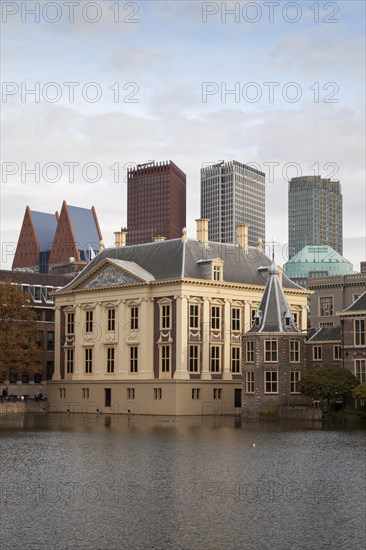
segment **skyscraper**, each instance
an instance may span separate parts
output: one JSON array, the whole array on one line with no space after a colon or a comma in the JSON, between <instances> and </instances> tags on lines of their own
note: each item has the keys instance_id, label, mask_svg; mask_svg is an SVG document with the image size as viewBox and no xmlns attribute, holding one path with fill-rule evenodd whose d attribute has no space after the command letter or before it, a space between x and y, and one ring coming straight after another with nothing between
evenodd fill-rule
<instances>
[{"instance_id":1,"label":"skyscraper","mask_svg":"<svg viewBox=\"0 0 366 550\"><path fill-rule=\"evenodd\" d=\"M186 226L186 175L172 161L166 162L140 164L128 171L127 243L130 245L151 242L154 237L160 236L170 239L181 237L182 233L182 228Z\"/></svg>"},{"instance_id":2,"label":"skyscraper","mask_svg":"<svg viewBox=\"0 0 366 550\"><path fill-rule=\"evenodd\" d=\"M342 255L343 249L342 206L342 198L340 182L335 180L325 179L320 176L303 176L292 178L289 183L288 204L289 259L306 246L328 245Z\"/></svg>"},{"instance_id":3,"label":"skyscraper","mask_svg":"<svg viewBox=\"0 0 366 550\"><path fill-rule=\"evenodd\" d=\"M235 243L236 226L244 223L249 225L248 240L250 246L256 246L259 239L265 240L265 174L249 166L236 161L222 162L201 169L201 218L209 218L209 240L217 242Z\"/></svg>"}]
</instances>

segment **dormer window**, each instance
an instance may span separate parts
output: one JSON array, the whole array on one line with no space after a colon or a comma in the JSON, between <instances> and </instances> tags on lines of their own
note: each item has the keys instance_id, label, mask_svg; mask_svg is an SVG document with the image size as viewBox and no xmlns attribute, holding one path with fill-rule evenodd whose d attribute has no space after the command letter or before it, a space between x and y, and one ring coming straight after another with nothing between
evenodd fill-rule
<instances>
[{"instance_id":1,"label":"dormer window","mask_svg":"<svg viewBox=\"0 0 366 550\"><path fill-rule=\"evenodd\" d=\"M221 281L222 279L222 266L220 265L213 265L213 280L216 281Z\"/></svg>"}]
</instances>

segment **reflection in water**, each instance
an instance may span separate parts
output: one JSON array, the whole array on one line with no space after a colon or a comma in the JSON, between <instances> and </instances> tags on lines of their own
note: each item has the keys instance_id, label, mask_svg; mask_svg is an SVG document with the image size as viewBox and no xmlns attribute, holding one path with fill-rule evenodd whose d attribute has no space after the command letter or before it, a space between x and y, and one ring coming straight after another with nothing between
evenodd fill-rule
<instances>
[{"instance_id":1,"label":"reflection in water","mask_svg":"<svg viewBox=\"0 0 366 550\"><path fill-rule=\"evenodd\" d=\"M237 417L161 417L90 415L4 415L0 421L1 467L0 480L0 518L2 530L2 547L38 549L174 549L211 550L220 549L295 549L364 547L365 432L356 429L326 430L319 424L269 421L253 422Z\"/></svg>"}]
</instances>

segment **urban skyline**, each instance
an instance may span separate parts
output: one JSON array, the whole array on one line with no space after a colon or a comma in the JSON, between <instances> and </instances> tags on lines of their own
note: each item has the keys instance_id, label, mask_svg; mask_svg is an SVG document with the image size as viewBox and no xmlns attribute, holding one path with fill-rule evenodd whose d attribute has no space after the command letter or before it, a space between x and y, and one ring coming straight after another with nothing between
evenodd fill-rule
<instances>
[{"instance_id":1,"label":"urban skyline","mask_svg":"<svg viewBox=\"0 0 366 550\"><path fill-rule=\"evenodd\" d=\"M93 25L83 18L81 8L76 9L73 24L66 20L67 10L62 6L61 21L51 24L44 19L35 25L30 15L23 24L21 11L7 18L2 34L3 81L2 114L2 150L3 172L1 193L2 267L11 266L19 229L26 204L48 213L63 200L85 207L95 204L107 246L113 244L113 232L126 223L127 169L152 159L172 159L187 174L187 235L195 235L194 220L200 216L200 171L205 165L219 162L222 158L241 159L266 174L267 206L267 242L276 241L280 259L287 260L287 186L291 177L320 174L325 178L339 179L343 184L344 206L344 256L357 266L365 256L365 185L364 74L364 3L348 1L338 3L338 12L333 16L319 3L319 14L314 13L314 2L302 2L298 21L290 22L293 9L289 8L288 18L278 6L271 22L266 7L257 23L220 12L222 6L218 2L216 15L203 15L201 2L151 2L139 2L134 16L121 10L119 23L114 21L110 2L100 3L101 19Z\"/></svg>"},{"instance_id":2,"label":"urban skyline","mask_svg":"<svg viewBox=\"0 0 366 550\"><path fill-rule=\"evenodd\" d=\"M208 235L210 241L236 244L236 225L243 224L248 224L248 241L250 246L257 246L259 238L264 244L265 240L265 174L245 164L235 160L226 162L224 161L201 169L201 217L210 219Z\"/></svg>"},{"instance_id":3,"label":"urban skyline","mask_svg":"<svg viewBox=\"0 0 366 550\"><path fill-rule=\"evenodd\" d=\"M289 183L288 202L288 225L289 255L290 259L307 246L326 245L331 247L342 256L343 252L343 201L340 182L336 180L325 179L320 176L304 176L291 179Z\"/></svg>"}]
</instances>

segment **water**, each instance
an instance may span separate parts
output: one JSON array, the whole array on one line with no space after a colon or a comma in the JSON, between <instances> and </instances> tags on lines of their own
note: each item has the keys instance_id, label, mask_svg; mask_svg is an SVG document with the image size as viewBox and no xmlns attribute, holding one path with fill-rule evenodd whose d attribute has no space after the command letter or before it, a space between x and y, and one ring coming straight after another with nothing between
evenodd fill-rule
<instances>
[{"instance_id":1,"label":"water","mask_svg":"<svg viewBox=\"0 0 366 550\"><path fill-rule=\"evenodd\" d=\"M38 549L218 550L275 549L344 549L365 547L365 432L360 429L322 429L320 424L267 421L246 423L234 418L201 418L131 417L37 415L7 416L0 419L1 470L0 475L1 489L0 496L1 548Z\"/></svg>"}]
</instances>

